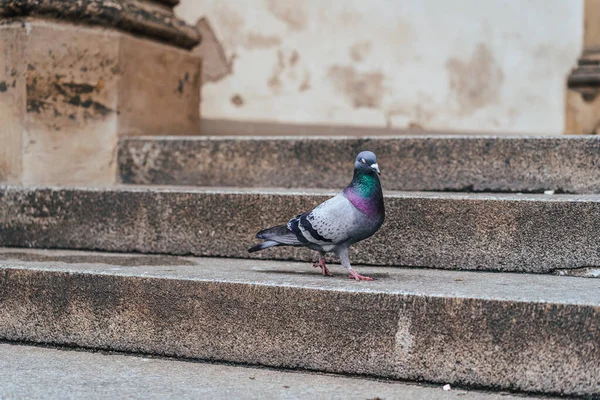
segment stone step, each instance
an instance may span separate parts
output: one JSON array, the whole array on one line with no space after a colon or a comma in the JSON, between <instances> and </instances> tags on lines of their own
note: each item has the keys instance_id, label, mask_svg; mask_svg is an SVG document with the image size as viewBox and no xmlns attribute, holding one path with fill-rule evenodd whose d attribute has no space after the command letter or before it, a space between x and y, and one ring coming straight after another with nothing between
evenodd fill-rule
<instances>
[{"instance_id":1,"label":"stone step","mask_svg":"<svg viewBox=\"0 0 600 400\"><path fill-rule=\"evenodd\" d=\"M112 353L98 353L4 343L0 345L0 398L46 399L50 398L93 399L168 399L265 399L390 399L435 400L499 400L548 399L548 397L515 395L450 388L447 392L442 386L422 385L302 371L285 371L262 368L186 361Z\"/></svg>"},{"instance_id":2,"label":"stone step","mask_svg":"<svg viewBox=\"0 0 600 400\"><path fill-rule=\"evenodd\" d=\"M211 360L428 382L443 385L504 389L538 393L598 396L600 392L600 280L543 275L371 267L363 267L359 270L378 279L369 283L349 280L337 268L335 277L323 277L308 264L288 262L12 249L1 249L0 254L0 339L72 346L196 359Z\"/></svg>"},{"instance_id":3,"label":"stone step","mask_svg":"<svg viewBox=\"0 0 600 400\"><path fill-rule=\"evenodd\" d=\"M321 190L296 191L277 189L223 189L139 187L127 186L104 188L70 188L54 187L42 188L0 187L0 246L76 249L248 258L314 260L316 253L303 248L277 248L249 254L247 248L258 241L253 237L260 229L287 222L291 217L308 210L335 193ZM389 192L386 196L386 222L377 234L351 248L351 261L361 264L545 273L600 266L600 248L598 237L600 230L600 195L576 195L506 194L502 195L445 193Z\"/></svg>"},{"instance_id":4,"label":"stone step","mask_svg":"<svg viewBox=\"0 0 600 400\"><path fill-rule=\"evenodd\" d=\"M549 190L565 193L600 193L600 138L593 136L550 137L468 136L428 135L430 136L367 137L363 138L337 137L140 137L121 139L119 146L120 179L123 183L243 187L272 187L343 188L352 177L353 160L361 149L375 151L382 170L382 184L387 190L486 192L543 192Z\"/></svg>"}]
</instances>

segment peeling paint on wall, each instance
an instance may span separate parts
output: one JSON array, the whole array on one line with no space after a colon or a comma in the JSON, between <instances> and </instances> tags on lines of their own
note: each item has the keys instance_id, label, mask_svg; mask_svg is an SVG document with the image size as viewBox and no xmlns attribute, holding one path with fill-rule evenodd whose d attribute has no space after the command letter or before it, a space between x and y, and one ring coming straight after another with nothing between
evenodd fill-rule
<instances>
[{"instance_id":1,"label":"peeling paint on wall","mask_svg":"<svg viewBox=\"0 0 600 400\"><path fill-rule=\"evenodd\" d=\"M282 94L285 92L302 92L310 89L310 73L302 64L299 52L295 49L289 50L277 49L277 62L273 67L272 72L267 81L267 85L274 94Z\"/></svg>"},{"instance_id":2,"label":"peeling paint on wall","mask_svg":"<svg viewBox=\"0 0 600 400\"><path fill-rule=\"evenodd\" d=\"M194 53L201 55L203 59L202 76L202 82L215 82L220 80L232 73L234 57L228 59L222 45L216 36L207 18L202 18L195 24L201 34L202 40L201 44L194 49Z\"/></svg>"},{"instance_id":3,"label":"peeling paint on wall","mask_svg":"<svg viewBox=\"0 0 600 400\"><path fill-rule=\"evenodd\" d=\"M203 16L210 24L213 40L205 33L205 43L213 43L215 58L205 57L206 84L203 88L202 114L205 118L312 124L336 124L418 129L442 131L482 131L502 133L553 134L563 133L565 112L565 78L580 56L583 33L583 0L532 0L525 2L518 0L461 0L460 8L444 0L412 0L401 2L385 0L356 1L336 0L325 2L321 0L247 0L243 2L232 0L182 0L175 12L191 24Z\"/></svg>"},{"instance_id":4,"label":"peeling paint on wall","mask_svg":"<svg viewBox=\"0 0 600 400\"><path fill-rule=\"evenodd\" d=\"M244 101L242 97L238 94L235 94L231 99L232 104L239 107L243 105L244 103Z\"/></svg>"},{"instance_id":5,"label":"peeling paint on wall","mask_svg":"<svg viewBox=\"0 0 600 400\"><path fill-rule=\"evenodd\" d=\"M350 47L349 52L351 59L355 62L360 62L365 60L369 53L371 49L372 44L368 41L361 41L355 43Z\"/></svg>"},{"instance_id":6,"label":"peeling paint on wall","mask_svg":"<svg viewBox=\"0 0 600 400\"><path fill-rule=\"evenodd\" d=\"M380 72L368 72L364 73L358 72L351 66L340 66L336 65L329 68L328 75L337 91L345 96L355 108L379 108L383 99L384 91L384 75Z\"/></svg>"},{"instance_id":7,"label":"peeling paint on wall","mask_svg":"<svg viewBox=\"0 0 600 400\"><path fill-rule=\"evenodd\" d=\"M244 45L247 49L258 49L276 47L281 45L281 40L278 36L272 35L263 35L259 33L251 32L247 36Z\"/></svg>"},{"instance_id":8,"label":"peeling paint on wall","mask_svg":"<svg viewBox=\"0 0 600 400\"><path fill-rule=\"evenodd\" d=\"M298 31L302 30L306 27L308 20L308 15L305 6L305 1L301 0L287 0L283 1L279 0L266 0L267 7L271 13L284 23L287 24L290 29Z\"/></svg>"},{"instance_id":9,"label":"peeling paint on wall","mask_svg":"<svg viewBox=\"0 0 600 400\"><path fill-rule=\"evenodd\" d=\"M451 95L459 105L459 115L470 114L477 110L490 104L497 103L500 101L499 95L504 79L504 74L502 70L495 60L493 55L487 46L479 42L470 60L464 61L458 58L453 57L448 60L446 64L446 68L448 72L450 91Z\"/></svg>"}]
</instances>

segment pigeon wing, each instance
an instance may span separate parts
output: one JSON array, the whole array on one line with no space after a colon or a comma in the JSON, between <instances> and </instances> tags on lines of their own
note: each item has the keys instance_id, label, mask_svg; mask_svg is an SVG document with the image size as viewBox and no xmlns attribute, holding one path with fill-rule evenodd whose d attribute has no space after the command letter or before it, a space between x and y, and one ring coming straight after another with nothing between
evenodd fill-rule
<instances>
[{"instance_id":1,"label":"pigeon wing","mask_svg":"<svg viewBox=\"0 0 600 400\"><path fill-rule=\"evenodd\" d=\"M357 210L343 194L339 194L321 204L311 211L300 215L290 220L287 227L293 232L299 240L308 244L312 244L322 246L325 248L342 243L351 237L356 225L357 215Z\"/></svg>"}]
</instances>

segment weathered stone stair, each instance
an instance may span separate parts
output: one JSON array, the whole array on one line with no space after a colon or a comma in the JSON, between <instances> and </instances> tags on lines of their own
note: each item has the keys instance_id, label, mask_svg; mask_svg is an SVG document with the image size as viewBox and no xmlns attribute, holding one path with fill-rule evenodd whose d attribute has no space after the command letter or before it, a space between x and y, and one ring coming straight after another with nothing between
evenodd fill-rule
<instances>
[{"instance_id":1,"label":"weathered stone stair","mask_svg":"<svg viewBox=\"0 0 600 400\"><path fill-rule=\"evenodd\" d=\"M105 187L1 187L0 196L0 266L0 338L163 355L245 363L539 393L600 397L600 280L549 275L561 272L592 276L600 263L600 163L600 141L594 137L560 138L424 137L384 138L125 138L119 144L120 186ZM333 268L334 278L324 278L306 262L315 256L304 249L276 249L249 255L246 251L258 229L284 221L334 194L350 180L353 156L362 148L376 151L386 192L387 221L376 236L357 246L351 257L358 270L379 279L370 283L348 281L340 268ZM114 253L154 253L150 256ZM295 263L265 259L306 261ZM30 247L55 250L23 250Z\"/></svg>"},{"instance_id":2,"label":"weathered stone stair","mask_svg":"<svg viewBox=\"0 0 600 400\"><path fill-rule=\"evenodd\" d=\"M351 377L305 371L288 371L217 363L197 362L127 354L101 352L0 343L0 398L33 399L63 398L78 399L87 398L111 400L115 398L162 400L166 398L189 399L209 398L216 400L312 399L345 400L384 399L439 400L523 400L523 395L498 392L486 392L446 386L447 391L438 385L427 385L379 379ZM547 396L527 396L528 399L551 399Z\"/></svg>"},{"instance_id":3,"label":"weathered stone stair","mask_svg":"<svg viewBox=\"0 0 600 400\"><path fill-rule=\"evenodd\" d=\"M361 271L378 279L370 284L352 281L334 267L335 278L324 278L306 263L58 251L7 249L0 251L0 334L4 339L150 354L374 376L446 384L572 395L597 395L600 374L598 328L600 321L600 280L592 279L520 274L363 267Z\"/></svg>"},{"instance_id":4,"label":"weathered stone stair","mask_svg":"<svg viewBox=\"0 0 600 400\"><path fill-rule=\"evenodd\" d=\"M292 188L343 188L352 176L352 161L361 150L368 149L375 152L382 169L381 181L385 190L416 191L505 192L530 192L541 193L550 190L560 193L600 193L600 138L596 136L546 137L425 135L421 136L378 137L353 138L347 137L134 137L122 139L119 144L119 167L121 182L129 184L140 184Z\"/></svg>"},{"instance_id":5,"label":"weathered stone stair","mask_svg":"<svg viewBox=\"0 0 600 400\"><path fill-rule=\"evenodd\" d=\"M0 190L0 227L4 233L0 238L0 246L94 250L222 257L311 260L316 253L300 248L283 248L248 254L246 249L257 240L253 237L259 229L283 223L301 212L309 210L336 192L315 189L205 188L119 186L103 188L59 188L6 187ZM352 248L352 261L361 264L479 270L548 273L558 270L600 267L600 244L597 239L600 228L600 195L482 194L387 192L386 197L386 223L374 237Z\"/></svg>"}]
</instances>

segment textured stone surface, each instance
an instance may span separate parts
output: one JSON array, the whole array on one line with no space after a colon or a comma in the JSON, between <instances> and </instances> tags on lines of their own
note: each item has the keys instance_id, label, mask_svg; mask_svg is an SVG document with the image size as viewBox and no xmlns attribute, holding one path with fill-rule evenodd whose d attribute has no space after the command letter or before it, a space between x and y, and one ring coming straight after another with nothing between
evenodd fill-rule
<instances>
[{"instance_id":1,"label":"textured stone surface","mask_svg":"<svg viewBox=\"0 0 600 400\"><path fill-rule=\"evenodd\" d=\"M583 267L583 268L560 270L555 271L555 274L562 276L571 276L591 278L600 278L600 268Z\"/></svg>"},{"instance_id":2,"label":"textured stone surface","mask_svg":"<svg viewBox=\"0 0 600 400\"><path fill-rule=\"evenodd\" d=\"M200 36L197 30L176 17L170 7L166 6L160 7L155 6L152 1L144 0L122 0L116 1L96 0L71 1L43 0L1 0L0 5L0 18L29 17L46 17L58 20L64 20L87 24L116 28L126 32L147 37L156 40L187 49L191 49L200 42ZM172 2L165 2L173 6Z\"/></svg>"},{"instance_id":3,"label":"textured stone surface","mask_svg":"<svg viewBox=\"0 0 600 400\"><path fill-rule=\"evenodd\" d=\"M0 42L5 56L1 62L5 65L0 80L0 119L5 123L0 134L3 144L0 155L9 154L0 163L0 182L31 184L49 183L90 185L114 183L117 173L116 155L118 135L163 134L170 128L186 134L197 133L199 117L200 58L185 51L110 30L34 20L0 25L1 36L7 39Z\"/></svg>"},{"instance_id":4,"label":"textured stone surface","mask_svg":"<svg viewBox=\"0 0 600 400\"><path fill-rule=\"evenodd\" d=\"M188 52L173 49L163 45L149 42L123 35L120 48L120 64L122 77L119 95L119 135L173 135L198 134L200 115L201 58Z\"/></svg>"},{"instance_id":5,"label":"textured stone surface","mask_svg":"<svg viewBox=\"0 0 600 400\"><path fill-rule=\"evenodd\" d=\"M525 397L503 393L489 393L459 389L444 391L440 385L435 387L388 381L382 381L305 372L279 371L270 369L169 360L154 358L128 356L116 353L104 354L10 344L0 344L0 397L10 398L45 399L49 398L76 399L86 398L103 399L125 398L130 399L163 399L167 398L188 399L208 398L213 399L365 399L403 399L426 400L450 399L517 400ZM526 399L542 399L536 396L527 396Z\"/></svg>"},{"instance_id":6,"label":"textured stone surface","mask_svg":"<svg viewBox=\"0 0 600 400\"><path fill-rule=\"evenodd\" d=\"M360 271L377 278L373 283L349 281L343 273L327 279L307 264L268 261L185 258L186 263L144 266L134 261L118 267L111 257L124 258L124 254L95 254L89 262L84 252L42 251L7 249L0 252L0 337L9 340L23 340L170 356L239 362L289 368L304 368L326 372L363 374L412 380L551 393L599 395L600 391L600 280L552 276L364 267ZM101 257L110 262L102 265Z\"/></svg>"},{"instance_id":7,"label":"textured stone surface","mask_svg":"<svg viewBox=\"0 0 600 400\"><path fill-rule=\"evenodd\" d=\"M96 29L83 28L36 21L23 26L18 25L23 34L24 58L12 64L21 67L26 77L24 134L22 184L51 183L107 184L112 182L117 169L115 164L110 162L116 150L118 133L118 100L120 75L119 70L119 46L120 34Z\"/></svg>"},{"instance_id":8,"label":"textured stone surface","mask_svg":"<svg viewBox=\"0 0 600 400\"><path fill-rule=\"evenodd\" d=\"M24 56L24 49L22 45L24 38L24 31L13 26L9 27L0 26L0 150L0 182L15 183L20 183L22 172L22 153L25 107L25 78L23 68L17 68L16 60L22 60Z\"/></svg>"},{"instance_id":9,"label":"textured stone surface","mask_svg":"<svg viewBox=\"0 0 600 400\"><path fill-rule=\"evenodd\" d=\"M297 138L144 138L124 139L120 142L119 157L121 180L126 183L222 186L243 186L327 188L342 188L348 183L352 175L353 160L361 150L371 150L377 154L382 173L383 188L390 190L405 190L525 192L541 192L548 190L571 193L600 193L600 137L559 137L549 138L465 136L439 136L378 137L352 138L347 137Z\"/></svg>"},{"instance_id":10,"label":"textured stone surface","mask_svg":"<svg viewBox=\"0 0 600 400\"><path fill-rule=\"evenodd\" d=\"M8 246L126 251L214 256L310 260L317 256L314 252L301 248L285 248L271 249L249 255L246 249L257 241L254 236L260 229L287 222L291 217L308 210L335 193L316 190L305 192L279 190L166 188L150 187L74 188L40 188L2 187L0 193L0 245ZM600 249L596 233L600 231L600 195L538 195L440 194L389 192L386 196L386 220L380 231L373 237L351 248L351 260L356 263L426 267L545 273L553 270L600 266Z\"/></svg>"},{"instance_id":11,"label":"textured stone surface","mask_svg":"<svg viewBox=\"0 0 600 400\"><path fill-rule=\"evenodd\" d=\"M600 96L598 96L598 87L593 87L587 88L571 88L566 91L566 98L565 133L569 134L586 135L593 134L595 135L600 133ZM600 84L600 68L595 78Z\"/></svg>"}]
</instances>

